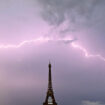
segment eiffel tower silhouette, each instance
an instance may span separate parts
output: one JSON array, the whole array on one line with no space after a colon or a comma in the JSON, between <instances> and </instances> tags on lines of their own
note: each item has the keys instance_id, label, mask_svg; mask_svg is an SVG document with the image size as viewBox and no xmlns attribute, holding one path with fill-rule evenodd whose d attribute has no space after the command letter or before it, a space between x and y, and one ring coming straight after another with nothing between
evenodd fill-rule
<instances>
[{"instance_id":1,"label":"eiffel tower silhouette","mask_svg":"<svg viewBox=\"0 0 105 105\"><path fill-rule=\"evenodd\" d=\"M52 81L51 68L51 63L49 61L49 66L48 64L49 70L48 83L48 88L46 98L44 103L42 104L45 105L57 105L56 101L55 100L54 94L52 86Z\"/></svg>"}]
</instances>

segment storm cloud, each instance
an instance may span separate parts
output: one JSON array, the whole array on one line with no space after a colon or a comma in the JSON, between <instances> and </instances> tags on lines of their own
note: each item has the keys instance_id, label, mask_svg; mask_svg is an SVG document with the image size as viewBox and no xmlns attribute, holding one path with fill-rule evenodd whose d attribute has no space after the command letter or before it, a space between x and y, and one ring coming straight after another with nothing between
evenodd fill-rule
<instances>
[{"instance_id":1,"label":"storm cloud","mask_svg":"<svg viewBox=\"0 0 105 105\"><path fill-rule=\"evenodd\" d=\"M53 25L59 27L61 25L65 22L69 23L65 25L69 26L64 30L66 31L73 30L71 29L78 30L81 26L81 28L85 27L89 27L93 25L95 25L98 23L96 22L102 21L103 17L104 15L105 17L105 12L104 14L105 9L104 7L105 1L103 0L39 0L37 1L41 4L42 8L41 14L43 19L51 25ZM67 30L68 29L70 30Z\"/></svg>"}]
</instances>

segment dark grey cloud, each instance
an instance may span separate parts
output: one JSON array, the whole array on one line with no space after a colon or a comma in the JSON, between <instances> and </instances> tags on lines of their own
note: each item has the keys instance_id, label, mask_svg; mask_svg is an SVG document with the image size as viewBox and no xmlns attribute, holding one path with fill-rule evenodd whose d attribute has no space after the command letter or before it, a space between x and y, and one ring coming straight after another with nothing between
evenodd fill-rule
<instances>
[{"instance_id":1,"label":"dark grey cloud","mask_svg":"<svg viewBox=\"0 0 105 105\"><path fill-rule=\"evenodd\" d=\"M55 32L55 36L63 37L68 36L74 36L75 39L75 36L78 40L78 41L82 42L83 45L88 47L87 49L90 49L90 52L93 51L93 53L103 52L103 50L105 42L105 34L104 36L105 30L105 10L105 0L38 0L40 8L41 8L41 15L42 19L53 27L55 28L52 30L56 31L57 29L57 32ZM89 47L92 46L91 50Z\"/></svg>"},{"instance_id":2,"label":"dark grey cloud","mask_svg":"<svg viewBox=\"0 0 105 105\"><path fill-rule=\"evenodd\" d=\"M51 25L53 25L58 26L62 24L63 22L68 21L69 23L68 27L71 28L71 25L73 28L73 24L75 28L80 28L82 25L82 27L86 26L90 26L97 23L97 21L100 21L105 14L104 12L105 8L102 9L103 6L104 8L105 1L103 0L38 0L42 6L43 8L41 14L42 14L42 18L46 21Z\"/></svg>"},{"instance_id":3,"label":"dark grey cloud","mask_svg":"<svg viewBox=\"0 0 105 105\"><path fill-rule=\"evenodd\" d=\"M63 40L64 43L67 44L74 42L78 39L76 38L72 39L74 40Z\"/></svg>"}]
</instances>

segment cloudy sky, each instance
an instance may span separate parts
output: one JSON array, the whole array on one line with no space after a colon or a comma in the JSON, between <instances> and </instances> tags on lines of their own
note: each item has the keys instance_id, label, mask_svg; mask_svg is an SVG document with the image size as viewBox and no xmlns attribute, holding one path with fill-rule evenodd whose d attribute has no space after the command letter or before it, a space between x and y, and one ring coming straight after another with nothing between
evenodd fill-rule
<instances>
[{"instance_id":1,"label":"cloudy sky","mask_svg":"<svg viewBox=\"0 0 105 105\"><path fill-rule=\"evenodd\" d=\"M105 0L0 0L0 62L0 105L42 105L45 100L47 88L48 81L48 64L50 60L52 64L53 86L56 100L59 105L105 105L105 17Z\"/></svg>"}]
</instances>

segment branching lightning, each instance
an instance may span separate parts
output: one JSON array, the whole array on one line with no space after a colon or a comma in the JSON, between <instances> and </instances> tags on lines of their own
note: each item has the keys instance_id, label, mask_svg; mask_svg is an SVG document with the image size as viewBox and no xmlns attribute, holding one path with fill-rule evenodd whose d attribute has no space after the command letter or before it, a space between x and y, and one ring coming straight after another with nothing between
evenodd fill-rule
<instances>
[{"instance_id":1,"label":"branching lightning","mask_svg":"<svg viewBox=\"0 0 105 105\"><path fill-rule=\"evenodd\" d=\"M91 57L95 58L99 58L101 60L105 61L105 59L102 55L98 54L94 55L96 54L89 54L89 52L83 47L78 44L77 45L74 41L76 40L74 39L69 38L63 39L58 39L56 40L51 38L45 37L47 38L43 37L39 37L41 38L37 38L32 40L26 40L16 45L12 44L3 45L3 44L0 45L0 49L4 49L13 48L19 48L27 44L29 44L37 42L45 42L49 41L60 42L67 43L71 43L72 47L80 50L84 53L85 57L89 58L93 58Z\"/></svg>"},{"instance_id":2,"label":"branching lightning","mask_svg":"<svg viewBox=\"0 0 105 105\"><path fill-rule=\"evenodd\" d=\"M75 43L73 43L71 44L73 48L76 48L80 50L84 53L85 57L89 58L93 57L94 58L98 58L104 61L105 61L105 59L102 55L98 54L94 55L96 54L89 54L87 50L81 46Z\"/></svg>"}]
</instances>

